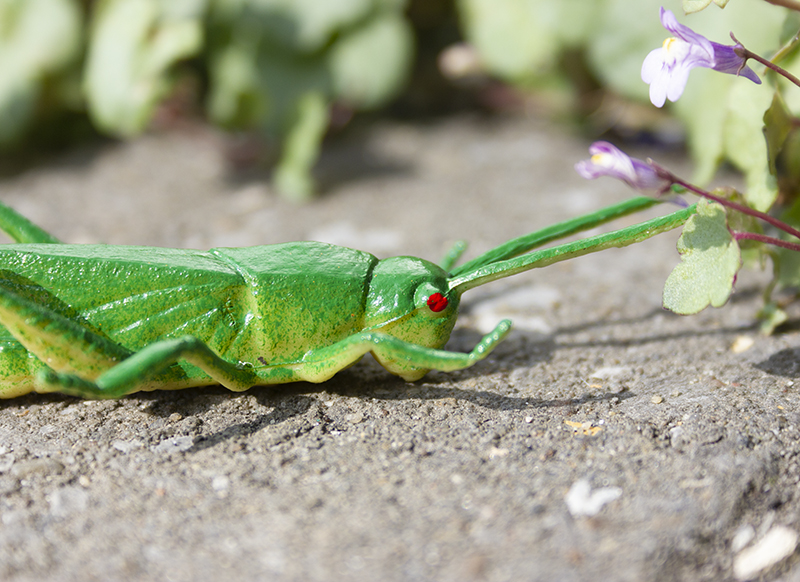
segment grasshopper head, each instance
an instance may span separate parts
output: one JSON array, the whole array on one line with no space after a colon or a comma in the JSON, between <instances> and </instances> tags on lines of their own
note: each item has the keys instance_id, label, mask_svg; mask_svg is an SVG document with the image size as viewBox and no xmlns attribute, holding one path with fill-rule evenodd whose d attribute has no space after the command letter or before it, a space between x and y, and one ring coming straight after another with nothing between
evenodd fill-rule
<instances>
[{"instance_id":1,"label":"grasshopper head","mask_svg":"<svg viewBox=\"0 0 800 582\"><path fill-rule=\"evenodd\" d=\"M397 257L379 261L374 268L366 301L364 330L379 331L424 348L440 349L446 343L454 326L461 294L472 288L526 271L607 248L626 246L683 224L696 209L691 207L616 231L545 248L548 243L600 225L609 221L660 203L655 198L639 197L511 240L456 268L451 268L465 245L457 245L445 261L449 272L427 261L410 257ZM418 362L442 360L441 353L426 361L422 352L417 359L407 355L391 357L375 357L387 370L410 381L421 378L427 372ZM500 322L467 356L473 362L485 356L509 329L510 321ZM412 358L419 364L415 367L409 363ZM403 353L409 354L415 350L405 349Z\"/></svg>"},{"instance_id":2,"label":"grasshopper head","mask_svg":"<svg viewBox=\"0 0 800 582\"><path fill-rule=\"evenodd\" d=\"M456 289L451 290L448 283L448 273L435 264L413 257L395 257L382 260L375 266L367 297L365 319L365 329L383 332L410 343L429 348L442 348L448 340L456 320L460 294ZM379 362L389 371L411 381L422 377L428 370L414 367L405 362L389 360L376 356Z\"/></svg>"}]
</instances>

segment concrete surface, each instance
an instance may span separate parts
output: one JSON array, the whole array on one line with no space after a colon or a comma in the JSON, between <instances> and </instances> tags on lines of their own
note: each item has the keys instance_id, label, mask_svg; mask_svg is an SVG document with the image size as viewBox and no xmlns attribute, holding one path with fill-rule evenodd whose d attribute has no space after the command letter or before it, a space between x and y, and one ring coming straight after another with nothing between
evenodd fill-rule
<instances>
[{"instance_id":1,"label":"concrete surface","mask_svg":"<svg viewBox=\"0 0 800 582\"><path fill-rule=\"evenodd\" d=\"M673 232L637 246L583 258L470 291L449 349L469 350L486 327L509 315L518 324L512 335L489 359L462 373L432 373L416 384L406 384L367 359L323 385L297 384L232 394L220 388L136 394L119 401L86 402L68 397L38 395L0 402L0 580L294 580L298 581L645 580L800 580L797 554L800 415L798 309L789 309L795 325L771 337L760 337L753 326L765 274L743 273L735 297L725 308L690 317L677 317L659 308L662 283L678 259ZM632 193L612 181L584 182L571 169L589 143L540 122L518 119L486 121L464 117L423 126L385 124L341 138L328 148L317 172L327 192L310 206L295 207L274 198L261 175L245 177L226 170L221 137L201 127L78 151L0 181L0 197L65 240L206 248L314 238L371 251L380 256L411 254L435 260L459 237L471 240L470 257L513 236L623 199ZM645 151L677 170L688 165L663 153Z\"/></svg>"}]
</instances>

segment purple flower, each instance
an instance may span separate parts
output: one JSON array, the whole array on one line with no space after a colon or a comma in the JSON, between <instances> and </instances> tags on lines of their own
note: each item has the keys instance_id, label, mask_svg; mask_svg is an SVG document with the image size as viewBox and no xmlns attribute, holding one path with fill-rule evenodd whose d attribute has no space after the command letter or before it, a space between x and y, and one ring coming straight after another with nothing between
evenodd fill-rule
<instances>
[{"instance_id":1,"label":"purple flower","mask_svg":"<svg viewBox=\"0 0 800 582\"><path fill-rule=\"evenodd\" d=\"M669 181L659 175L652 167L642 160L632 158L608 142L599 141L592 144L589 149L592 158L577 163L574 168L581 176L587 179L592 179L604 176L609 176L623 181L635 189L640 190L662 190L669 186Z\"/></svg>"},{"instance_id":2,"label":"purple flower","mask_svg":"<svg viewBox=\"0 0 800 582\"><path fill-rule=\"evenodd\" d=\"M662 7L660 13L662 25L674 36L665 40L661 48L651 51L644 60L641 71L642 80L650 85L650 100L657 107L662 107L667 99L674 102L681 96L687 83L690 70L696 67L706 67L725 73L743 76L758 84L762 82L753 70L746 66L746 59L736 53L740 45L727 46L712 42L689 28L677 22L672 12Z\"/></svg>"}]
</instances>

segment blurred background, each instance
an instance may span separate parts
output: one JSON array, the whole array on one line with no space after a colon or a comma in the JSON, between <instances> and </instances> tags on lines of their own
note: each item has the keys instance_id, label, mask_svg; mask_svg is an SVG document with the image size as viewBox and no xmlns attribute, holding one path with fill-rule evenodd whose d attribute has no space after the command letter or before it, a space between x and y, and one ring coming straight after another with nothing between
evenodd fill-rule
<instances>
[{"instance_id":1,"label":"blurred background","mask_svg":"<svg viewBox=\"0 0 800 582\"><path fill-rule=\"evenodd\" d=\"M643 58L667 37L657 15L662 4L695 30L717 42L728 43L730 30L750 49L768 57L799 29L796 16L760 0L736 0L722 10L715 6L685 18L677 0L0 0L0 172L9 174L43 154L95 139L132 139L146 131L168 131L188 123L209 122L229 135L227 156L232 167L269 166L273 188L284 197L302 201L319 193L312 171L325 140L382 116L419 120L469 110L488 115L514 114L554 118L592 138L603 136L688 147L696 166L696 180L707 181L725 159L743 171L750 186L762 189L766 170L762 153L741 152L742 135L763 144L761 120L774 91L708 71L695 71L680 102L660 110L650 105L639 72ZM788 99L789 108L797 113L800 104ZM737 134L736 143L725 137L733 131Z\"/></svg>"}]
</instances>

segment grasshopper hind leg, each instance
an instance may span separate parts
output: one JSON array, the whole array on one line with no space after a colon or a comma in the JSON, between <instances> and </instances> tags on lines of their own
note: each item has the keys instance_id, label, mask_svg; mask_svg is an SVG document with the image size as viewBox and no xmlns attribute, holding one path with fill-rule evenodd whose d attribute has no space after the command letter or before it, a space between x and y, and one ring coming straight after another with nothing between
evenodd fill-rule
<instances>
[{"instance_id":1,"label":"grasshopper hind leg","mask_svg":"<svg viewBox=\"0 0 800 582\"><path fill-rule=\"evenodd\" d=\"M111 368L131 354L128 350L96 332L47 290L9 272L0 270L0 324L4 328L0 333L0 397L8 398L31 391L35 386L31 381L38 372L49 367L63 372L79 374L83 377L92 378Z\"/></svg>"},{"instance_id":2,"label":"grasshopper hind leg","mask_svg":"<svg viewBox=\"0 0 800 582\"><path fill-rule=\"evenodd\" d=\"M13 398L27 394L33 391L33 386L31 380L32 376L43 366L39 360L31 355L22 345L11 336L0 330L0 399Z\"/></svg>"},{"instance_id":3,"label":"grasshopper hind leg","mask_svg":"<svg viewBox=\"0 0 800 582\"><path fill-rule=\"evenodd\" d=\"M233 391L244 391L259 382L251 366L232 364L219 357L200 340L192 336L185 336L180 338L163 340L149 345L101 374L95 380L89 380L75 374L61 373L45 368L37 376L37 390L44 392L60 392L85 398L109 399L118 398L140 390L150 381L164 387L184 381L190 382L182 371L178 371L173 365L182 360L196 366L216 382Z\"/></svg>"}]
</instances>

